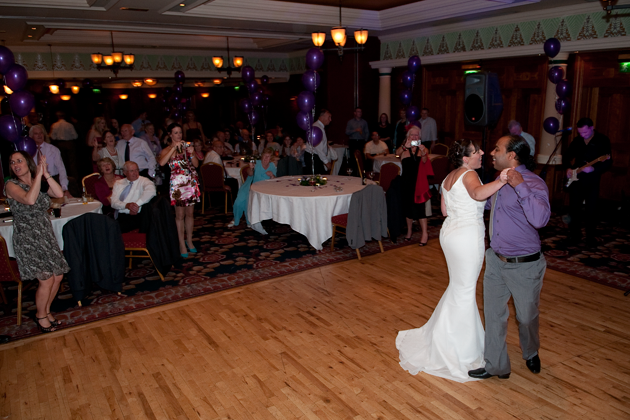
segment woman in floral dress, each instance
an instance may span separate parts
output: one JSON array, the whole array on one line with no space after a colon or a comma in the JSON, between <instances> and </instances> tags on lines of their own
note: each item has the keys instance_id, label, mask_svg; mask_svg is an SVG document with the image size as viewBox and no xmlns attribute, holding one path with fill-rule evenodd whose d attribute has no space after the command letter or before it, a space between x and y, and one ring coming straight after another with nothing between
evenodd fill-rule
<instances>
[{"instance_id":1,"label":"woman in floral dress","mask_svg":"<svg viewBox=\"0 0 630 420\"><path fill-rule=\"evenodd\" d=\"M200 164L195 154L193 147L185 143L182 139L183 133L181 125L174 123L167 128L171 141L170 145L162 150L158 160L160 167L168 163L171 170L170 189L171 205L175 206L180 252L183 258L188 257L188 249L192 254L197 252L192 241L194 222L194 204L199 202L200 192L197 174L194 168Z\"/></svg>"}]
</instances>

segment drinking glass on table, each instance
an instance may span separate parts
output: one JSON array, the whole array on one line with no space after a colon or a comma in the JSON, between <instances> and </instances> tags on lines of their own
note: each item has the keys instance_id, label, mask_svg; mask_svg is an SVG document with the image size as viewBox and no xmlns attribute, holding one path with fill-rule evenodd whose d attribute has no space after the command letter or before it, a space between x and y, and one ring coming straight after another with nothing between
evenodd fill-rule
<instances>
[{"instance_id":1,"label":"drinking glass on table","mask_svg":"<svg viewBox=\"0 0 630 420\"><path fill-rule=\"evenodd\" d=\"M349 167L346 170L346 171L349 177L350 176L351 176L353 172L353 169Z\"/></svg>"},{"instance_id":2,"label":"drinking glass on table","mask_svg":"<svg viewBox=\"0 0 630 420\"><path fill-rule=\"evenodd\" d=\"M368 173L367 174L369 179L372 180L374 178L375 174L375 172L373 171L368 171Z\"/></svg>"}]
</instances>

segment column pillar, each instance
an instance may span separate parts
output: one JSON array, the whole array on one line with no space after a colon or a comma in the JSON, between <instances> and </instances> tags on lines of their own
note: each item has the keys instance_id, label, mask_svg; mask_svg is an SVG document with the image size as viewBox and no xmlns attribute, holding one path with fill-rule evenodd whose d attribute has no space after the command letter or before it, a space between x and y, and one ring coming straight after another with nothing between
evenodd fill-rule
<instances>
[{"instance_id":1,"label":"column pillar","mask_svg":"<svg viewBox=\"0 0 630 420\"><path fill-rule=\"evenodd\" d=\"M556 141L560 141L560 136L557 137L542 130L538 152L536 157L537 163L545 164L556 147ZM556 117L560 122L560 129L562 129L563 116L558 113L555 108L556 96L556 85L547 80L546 97L545 101L543 121L549 117ZM548 69L554 66L558 66L562 68L566 78L569 53L560 52L554 59L549 60ZM562 165L561 144L556 151L556 153L550 163L550 165Z\"/></svg>"},{"instance_id":2,"label":"column pillar","mask_svg":"<svg viewBox=\"0 0 630 420\"><path fill-rule=\"evenodd\" d=\"M386 113L389 117L389 121L392 122L393 120L391 112L391 76L392 68L379 68L379 101L378 112L379 118L382 113Z\"/></svg>"}]
</instances>

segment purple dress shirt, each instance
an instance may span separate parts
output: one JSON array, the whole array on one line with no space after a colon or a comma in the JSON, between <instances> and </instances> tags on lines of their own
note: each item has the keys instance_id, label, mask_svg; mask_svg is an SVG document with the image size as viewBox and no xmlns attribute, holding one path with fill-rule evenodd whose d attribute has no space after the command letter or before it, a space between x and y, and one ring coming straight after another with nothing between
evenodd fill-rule
<instances>
[{"instance_id":1,"label":"purple dress shirt","mask_svg":"<svg viewBox=\"0 0 630 420\"><path fill-rule=\"evenodd\" d=\"M541 245L538 230L547 224L551 215L548 188L544 181L534 173L526 169L525 165L521 165L515 168L522 176L525 181L514 188L507 184L486 201L486 209L491 209L492 201L496 199L494 213L491 221L492 225L492 234L490 246L497 253L504 256L520 256L532 254L540 251Z\"/></svg>"}]
</instances>

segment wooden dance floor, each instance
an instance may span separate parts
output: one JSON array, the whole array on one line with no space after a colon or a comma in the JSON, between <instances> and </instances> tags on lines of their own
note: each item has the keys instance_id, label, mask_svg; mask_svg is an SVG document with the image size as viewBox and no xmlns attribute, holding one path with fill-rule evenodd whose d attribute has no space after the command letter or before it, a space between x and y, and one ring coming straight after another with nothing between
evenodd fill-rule
<instances>
[{"instance_id":1,"label":"wooden dance floor","mask_svg":"<svg viewBox=\"0 0 630 420\"><path fill-rule=\"evenodd\" d=\"M513 370L509 380L492 379L461 384L423 374L412 376L400 368L394 342L398 330L421 326L429 317L447 284L446 264L436 239L426 247L411 246L364 258L363 262L349 261L224 292L101 321L0 346L0 419L469 419L630 419L630 299L618 290L548 270L541 301L541 374L531 374L520 357L516 324L513 315L510 320L509 347ZM482 305L480 283L477 302Z\"/></svg>"}]
</instances>

